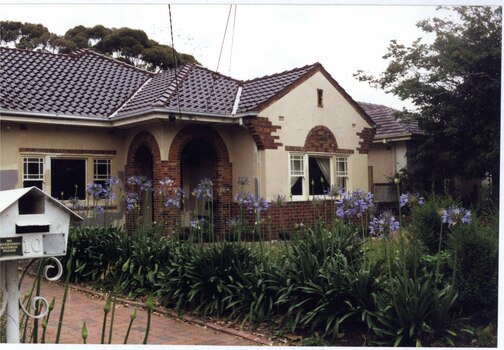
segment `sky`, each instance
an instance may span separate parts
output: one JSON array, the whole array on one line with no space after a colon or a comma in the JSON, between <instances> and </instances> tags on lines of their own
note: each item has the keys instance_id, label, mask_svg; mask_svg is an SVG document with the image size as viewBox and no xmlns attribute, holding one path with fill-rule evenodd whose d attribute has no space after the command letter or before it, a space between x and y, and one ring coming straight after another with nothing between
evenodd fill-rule
<instances>
[{"instance_id":1,"label":"sky","mask_svg":"<svg viewBox=\"0 0 504 350\"><path fill-rule=\"evenodd\" d=\"M230 10L230 4L222 1L217 5L208 0L201 4L172 3L171 10L175 50L191 54L205 67L240 80L252 79L319 62L346 91L357 101L383 104L399 109L403 107L411 108L412 104L356 80L352 74L360 70L377 76L387 68L387 61L381 57L386 53L390 40L394 39L406 45L420 37L427 41L432 40L415 26L419 20L447 15L449 11L437 10L435 5L412 6L384 5L341 5L325 0L325 5L303 4L252 4L239 4ZM92 3L74 4L63 1L57 4L21 4L10 1L0 0L0 20L8 20L43 24L52 32L62 35L69 29L77 25L92 26L99 24L109 27L127 27L144 30L151 39L171 46L170 19L167 4L104 3L97 0ZM224 35L229 13L230 18ZM219 57L222 48L220 64Z\"/></svg>"}]
</instances>

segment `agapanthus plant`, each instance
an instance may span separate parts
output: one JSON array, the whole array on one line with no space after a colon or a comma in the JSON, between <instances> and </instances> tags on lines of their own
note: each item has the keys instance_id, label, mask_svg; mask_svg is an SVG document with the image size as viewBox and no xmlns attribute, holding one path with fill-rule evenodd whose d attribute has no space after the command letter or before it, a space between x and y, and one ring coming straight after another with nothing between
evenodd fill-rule
<instances>
[{"instance_id":1,"label":"agapanthus plant","mask_svg":"<svg viewBox=\"0 0 504 350\"><path fill-rule=\"evenodd\" d=\"M400 207L406 207L404 206L411 208L416 205L423 205L424 203L424 198L417 193L413 194L409 193L405 193L400 196Z\"/></svg>"},{"instance_id":2,"label":"agapanthus plant","mask_svg":"<svg viewBox=\"0 0 504 350\"><path fill-rule=\"evenodd\" d=\"M399 230L400 227L398 222L390 211L384 211L378 216L373 218L369 224L369 231L371 235L381 237L386 237L391 233Z\"/></svg>"},{"instance_id":3,"label":"agapanthus plant","mask_svg":"<svg viewBox=\"0 0 504 350\"><path fill-rule=\"evenodd\" d=\"M213 184L211 180L207 178L203 178L197 186L193 191L192 194L197 198L212 199L213 195L212 190Z\"/></svg>"},{"instance_id":4,"label":"agapanthus plant","mask_svg":"<svg viewBox=\"0 0 504 350\"><path fill-rule=\"evenodd\" d=\"M447 209L443 209L442 214L442 222L446 224L450 227L452 227L460 223L465 224L470 224L471 220L471 212L461 207L452 206Z\"/></svg>"},{"instance_id":5,"label":"agapanthus plant","mask_svg":"<svg viewBox=\"0 0 504 350\"><path fill-rule=\"evenodd\" d=\"M373 194L369 192L365 193L361 190L357 190L350 193L341 193L340 198L335 201L336 211L336 216L343 220L347 219L349 220L358 219L362 218L365 213L370 209L374 207Z\"/></svg>"}]
</instances>

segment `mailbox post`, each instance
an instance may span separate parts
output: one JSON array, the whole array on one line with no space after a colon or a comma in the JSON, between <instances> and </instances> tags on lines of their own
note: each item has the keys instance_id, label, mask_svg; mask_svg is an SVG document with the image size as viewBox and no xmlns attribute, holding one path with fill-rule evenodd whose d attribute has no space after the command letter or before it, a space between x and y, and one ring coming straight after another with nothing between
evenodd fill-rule
<instances>
[{"instance_id":1,"label":"mailbox post","mask_svg":"<svg viewBox=\"0 0 504 350\"><path fill-rule=\"evenodd\" d=\"M71 219L83 220L81 217L52 197L35 187L0 191L0 287L4 295L0 311L0 315L7 311L7 343L19 343L19 317L20 293L18 287L18 266L19 260L27 259L50 258L56 260L61 274L61 264L53 257L65 255L67 250L68 234ZM47 299L38 296L32 300L43 300L47 307ZM29 316L39 318L44 315L31 315L27 312Z\"/></svg>"}]
</instances>

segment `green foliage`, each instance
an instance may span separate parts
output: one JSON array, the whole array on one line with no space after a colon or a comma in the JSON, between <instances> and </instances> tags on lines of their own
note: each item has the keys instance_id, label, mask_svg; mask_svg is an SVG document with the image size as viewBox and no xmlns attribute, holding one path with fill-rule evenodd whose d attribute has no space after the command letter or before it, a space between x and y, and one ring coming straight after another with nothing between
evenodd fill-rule
<instances>
[{"instance_id":1,"label":"green foliage","mask_svg":"<svg viewBox=\"0 0 504 350\"><path fill-rule=\"evenodd\" d=\"M0 21L0 45L12 45L17 48L67 54L80 49L91 49L140 68L154 71L160 69L165 70L186 63L198 63L192 55L178 53L170 47L159 43L149 38L145 32L139 29L123 28L108 28L98 24L93 27L87 27L80 25L70 29L62 37L50 32L47 28L40 24L25 23L9 21Z\"/></svg>"},{"instance_id":2,"label":"green foliage","mask_svg":"<svg viewBox=\"0 0 504 350\"><path fill-rule=\"evenodd\" d=\"M408 47L392 39L384 58L390 61L387 69L378 77L369 76L360 71L356 74L360 81L368 81L371 85L392 93L402 99L412 101L416 108L416 112L404 111L397 115L404 120L415 120L426 133L425 141L411 155L412 161L408 163L409 180L421 185L427 190L434 189L440 194L443 189L443 179L459 176L466 178L484 178L487 172L493 176L494 184L498 185L499 160L501 71L502 7L493 6L460 7L442 8L445 18L435 18L418 22L417 26L425 33L425 37L434 37L431 43L418 38Z\"/></svg>"},{"instance_id":3,"label":"green foliage","mask_svg":"<svg viewBox=\"0 0 504 350\"><path fill-rule=\"evenodd\" d=\"M456 287L459 293L458 304L464 315L472 315L476 314L478 318L493 320L497 319L498 274L498 227L484 226L475 221L469 225L461 225L455 228L454 232L450 237L450 245L452 249L457 251L457 258L456 267L457 272Z\"/></svg>"},{"instance_id":4,"label":"green foliage","mask_svg":"<svg viewBox=\"0 0 504 350\"><path fill-rule=\"evenodd\" d=\"M145 295L156 289L156 284L161 262L169 260L173 249L173 242L162 236L154 230L139 231L135 234L127 235L121 229L112 227L94 227L90 228L73 228L70 237L75 250L75 255L72 263L71 280L75 282L82 282L89 281L96 282L99 286L109 289L117 288L121 292L130 296ZM127 261L127 271L121 270Z\"/></svg>"},{"instance_id":5,"label":"green foliage","mask_svg":"<svg viewBox=\"0 0 504 350\"><path fill-rule=\"evenodd\" d=\"M408 230L413 239L424 245L427 249L429 254L438 254L439 237L441 229L441 217L440 212L443 208L447 208L451 206L457 205L457 202L450 198L446 197L439 197L433 196L422 205L413 207L411 215L411 222L408 228ZM443 232L443 241L445 243L448 230L444 229Z\"/></svg>"}]
</instances>

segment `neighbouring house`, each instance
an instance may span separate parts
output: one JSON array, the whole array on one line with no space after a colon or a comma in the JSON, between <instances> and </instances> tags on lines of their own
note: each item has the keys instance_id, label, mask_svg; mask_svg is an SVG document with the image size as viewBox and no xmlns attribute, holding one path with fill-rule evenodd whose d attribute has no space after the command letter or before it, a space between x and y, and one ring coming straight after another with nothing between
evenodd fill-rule
<instances>
[{"instance_id":1,"label":"neighbouring house","mask_svg":"<svg viewBox=\"0 0 504 350\"><path fill-rule=\"evenodd\" d=\"M32 186L37 186L58 199L79 198L84 205L91 205L86 193L86 183L101 183L110 176L119 177L121 187L109 206L113 213L108 215L107 220L132 220L125 210L121 195L128 191L127 177L141 175L151 179L155 189L160 189L159 180L169 177L189 194L204 177L213 181L215 223L221 231L225 226L225 220L238 212L234 198L242 189L237 182L241 176L252 180L244 189L270 201L278 194L287 196L285 215L297 222L311 222L314 206L310 199L322 195L330 187L369 190L369 183L382 182L388 171L372 160L372 148L402 147L401 140L381 134L387 127L378 129L379 143L373 143L376 122L363 109L366 105L356 103L319 63L247 81L239 81L199 66L190 64L159 73L145 71L88 50L81 50L71 54L56 54L5 48L0 48L0 111L1 133L0 186L1 190ZM179 211L167 210L154 191L152 198L143 199L150 208L144 219L152 221L180 219L186 226L191 212L197 209L195 199L188 195ZM279 210L272 204L268 213L274 231L279 227ZM369 176L369 166L373 167L373 177Z\"/></svg>"},{"instance_id":2,"label":"neighbouring house","mask_svg":"<svg viewBox=\"0 0 504 350\"><path fill-rule=\"evenodd\" d=\"M398 200L395 185L391 183L389 179L402 170L408 168L408 154L417 146L419 141L421 141L424 134L415 121L407 122L396 119L395 114L398 110L383 105L360 102L358 103L377 125L376 132L372 145L368 154L368 159L370 186L370 191L373 191L376 202L395 202Z\"/></svg>"}]
</instances>

